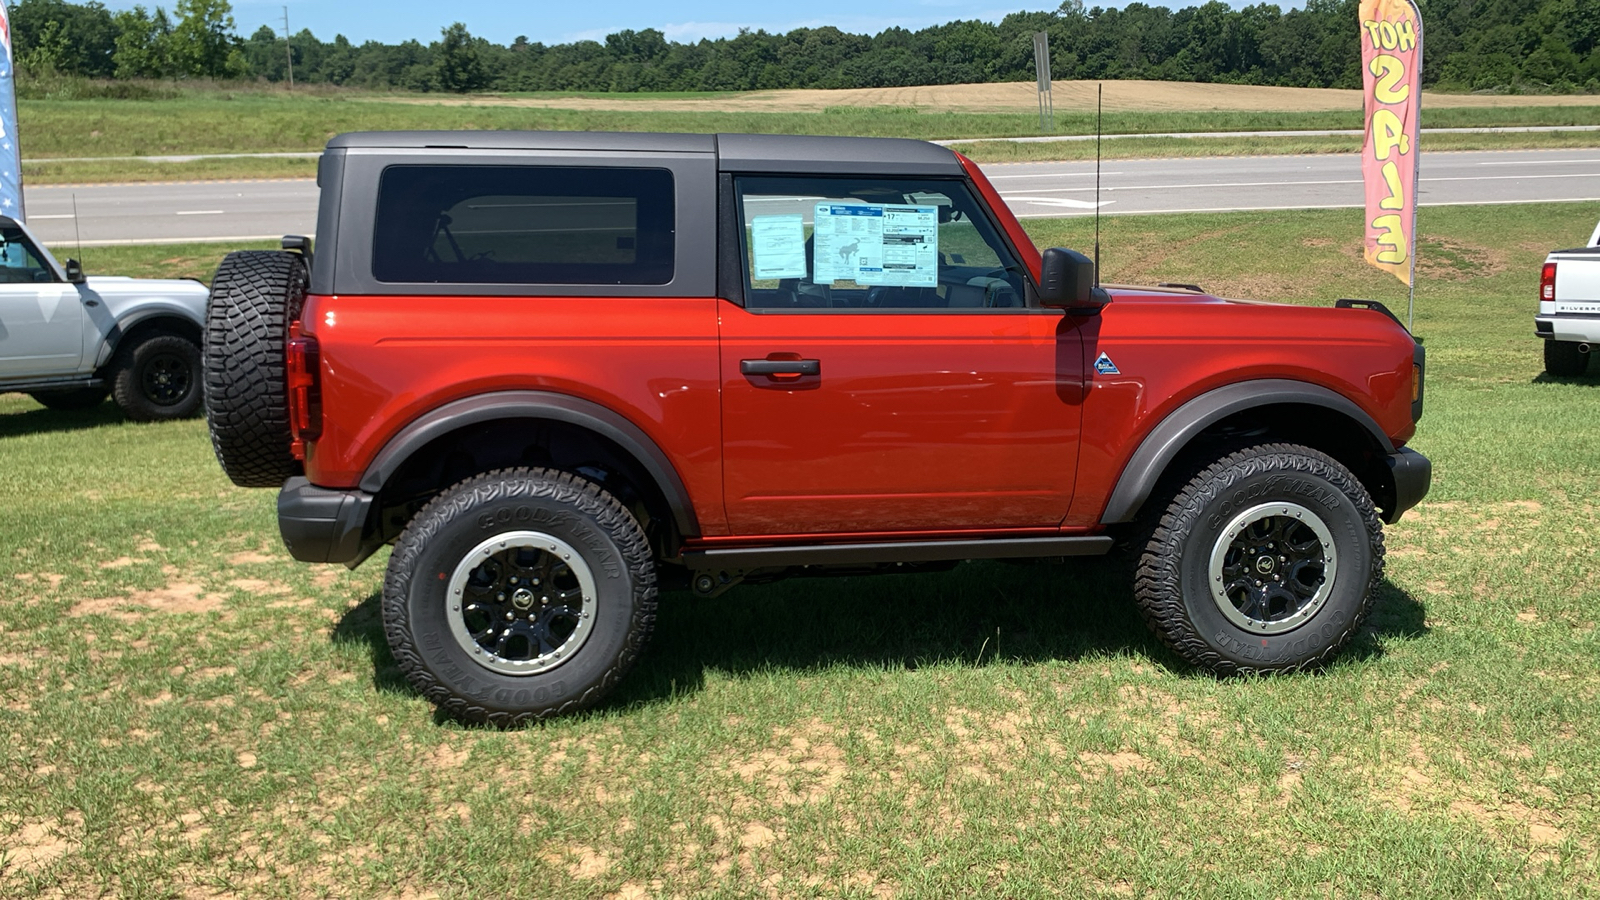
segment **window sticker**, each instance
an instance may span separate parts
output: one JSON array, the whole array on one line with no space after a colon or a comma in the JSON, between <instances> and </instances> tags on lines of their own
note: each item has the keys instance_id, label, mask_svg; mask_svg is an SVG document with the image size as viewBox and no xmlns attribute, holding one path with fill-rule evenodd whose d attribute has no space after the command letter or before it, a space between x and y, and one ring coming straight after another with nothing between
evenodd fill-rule
<instances>
[{"instance_id":1,"label":"window sticker","mask_svg":"<svg viewBox=\"0 0 1600 900\"><path fill-rule=\"evenodd\" d=\"M802 279L806 277L803 217L797 214L758 216L751 218L751 245L754 258L752 280L789 279Z\"/></svg>"},{"instance_id":2,"label":"window sticker","mask_svg":"<svg viewBox=\"0 0 1600 900\"><path fill-rule=\"evenodd\" d=\"M814 282L829 285L837 281L853 281L858 284L912 287L937 287L937 207L927 206L819 203L814 209Z\"/></svg>"},{"instance_id":3,"label":"window sticker","mask_svg":"<svg viewBox=\"0 0 1600 900\"><path fill-rule=\"evenodd\" d=\"M883 239L883 284L910 287L937 287L938 245L937 206L886 206Z\"/></svg>"}]
</instances>

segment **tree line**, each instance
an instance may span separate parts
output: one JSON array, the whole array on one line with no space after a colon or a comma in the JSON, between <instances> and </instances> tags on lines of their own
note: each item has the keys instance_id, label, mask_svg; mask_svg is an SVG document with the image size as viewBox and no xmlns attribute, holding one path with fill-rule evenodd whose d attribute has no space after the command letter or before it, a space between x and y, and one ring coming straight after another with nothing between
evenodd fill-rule
<instances>
[{"instance_id":1,"label":"tree line","mask_svg":"<svg viewBox=\"0 0 1600 900\"><path fill-rule=\"evenodd\" d=\"M228 0L177 0L169 14L163 7L110 11L97 1L21 0L11 9L15 58L22 75L57 74L105 79L192 78L286 80L291 53L295 81L410 91L720 91L802 88L855 88L1033 80L1032 33L1048 32L1055 79L1141 79L1349 88L1361 85L1356 0L1307 0L1304 8L1287 10L1265 3L1235 9L1218 0L1176 10L1135 1L1120 8L1085 7L1081 0L1066 0L1054 11L1012 13L999 22L955 21L914 31L894 27L873 35L856 35L831 27L797 29L783 34L746 30L731 38L670 42L659 29L626 30L595 40L548 45L519 36L506 46L472 35L461 22L442 29L438 41L354 44L341 34L326 42L303 29L288 40L265 25L247 37L238 35ZM1419 0L1426 29L1424 84L1457 90L1600 93L1600 0Z\"/></svg>"}]
</instances>

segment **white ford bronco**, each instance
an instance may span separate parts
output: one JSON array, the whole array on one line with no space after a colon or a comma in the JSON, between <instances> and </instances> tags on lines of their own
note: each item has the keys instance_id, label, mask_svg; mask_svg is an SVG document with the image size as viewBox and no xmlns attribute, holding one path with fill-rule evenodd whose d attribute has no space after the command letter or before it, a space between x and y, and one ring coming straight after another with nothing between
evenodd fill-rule
<instances>
[{"instance_id":1,"label":"white ford bronco","mask_svg":"<svg viewBox=\"0 0 1600 900\"><path fill-rule=\"evenodd\" d=\"M77 261L58 262L22 222L0 215L0 393L24 392L52 410L84 409L100 404L110 393L129 419L148 421L181 418L199 413L202 398L201 339L208 289L199 281L138 279L123 277L85 277Z\"/></svg>"},{"instance_id":2,"label":"white ford bronco","mask_svg":"<svg viewBox=\"0 0 1600 900\"><path fill-rule=\"evenodd\" d=\"M1582 376L1587 369L1593 348L1600 345L1600 224L1585 247L1551 252L1543 265L1540 284L1539 309L1535 321L1535 334L1545 341L1544 349L1545 369L1551 376Z\"/></svg>"}]
</instances>

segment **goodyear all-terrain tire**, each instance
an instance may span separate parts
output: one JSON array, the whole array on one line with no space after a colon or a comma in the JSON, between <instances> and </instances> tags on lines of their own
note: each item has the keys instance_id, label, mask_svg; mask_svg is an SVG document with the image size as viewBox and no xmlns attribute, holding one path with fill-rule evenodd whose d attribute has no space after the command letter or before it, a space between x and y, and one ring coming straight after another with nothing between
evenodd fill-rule
<instances>
[{"instance_id":1,"label":"goodyear all-terrain tire","mask_svg":"<svg viewBox=\"0 0 1600 900\"><path fill-rule=\"evenodd\" d=\"M286 347L289 324L299 316L309 280L302 256L283 251L236 251L226 255L215 276L208 305L203 353L205 401L210 436L219 463L234 484L247 487L276 487L302 470L292 454L287 398Z\"/></svg>"},{"instance_id":2,"label":"goodyear all-terrain tire","mask_svg":"<svg viewBox=\"0 0 1600 900\"><path fill-rule=\"evenodd\" d=\"M1562 377L1575 377L1584 375L1589 365L1590 353L1582 352L1579 343L1546 339L1544 343L1544 359L1546 371L1551 375Z\"/></svg>"},{"instance_id":3,"label":"goodyear all-terrain tire","mask_svg":"<svg viewBox=\"0 0 1600 900\"><path fill-rule=\"evenodd\" d=\"M118 406L129 419L136 421L159 421L187 418L199 412L202 401L202 351L190 339L174 334L151 334L120 347L112 364L112 394Z\"/></svg>"},{"instance_id":4,"label":"goodyear all-terrain tire","mask_svg":"<svg viewBox=\"0 0 1600 900\"><path fill-rule=\"evenodd\" d=\"M386 574L382 602L384 628L395 659L412 685L449 715L464 721L507 726L588 707L599 701L631 668L653 628L657 593L654 567L643 531L625 507L597 485L573 474L538 468L498 470L463 481L439 495L415 516L396 543Z\"/></svg>"},{"instance_id":5,"label":"goodyear all-terrain tire","mask_svg":"<svg viewBox=\"0 0 1600 900\"><path fill-rule=\"evenodd\" d=\"M29 395L42 405L50 409L60 411L80 411L98 406L106 399L108 391L104 388L80 388L74 389L33 392Z\"/></svg>"},{"instance_id":6,"label":"goodyear all-terrain tire","mask_svg":"<svg viewBox=\"0 0 1600 900\"><path fill-rule=\"evenodd\" d=\"M1320 452L1298 445L1264 444L1232 453L1193 476L1166 505L1139 561L1134 594L1141 613L1158 638L1187 661L1218 674L1283 672L1320 667L1349 643L1369 612L1384 570L1383 530L1368 492L1347 468Z\"/></svg>"}]
</instances>

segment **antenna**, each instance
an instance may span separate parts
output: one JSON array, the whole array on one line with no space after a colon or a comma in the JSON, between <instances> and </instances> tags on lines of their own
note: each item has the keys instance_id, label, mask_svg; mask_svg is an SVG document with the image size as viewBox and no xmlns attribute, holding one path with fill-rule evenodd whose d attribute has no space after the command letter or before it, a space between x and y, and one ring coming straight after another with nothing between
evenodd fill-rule
<instances>
[{"instance_id":1,"label":"antenna","mask_svg":"<svg viewBox=\"0 0 1600 900\"><path fill-rule=\"evenodd\" d=\"M1095 200L1095 220L1094 265L1095 287L1100 287L1100 201L1102 129L1101 125L1103 109L1103 83L1097 83L1097 90Z\"/></svg>"},{"instance_id":2,"label":"antenna","mask_svg":"<svg viewBox=\"0 0 1600 900\"><path fill-rule=\"evenodd\" d=\"M77 246L77 257L81 268L83 259L81 237L81 228L79 224L78 211L76 204L76 195L74 191L71 196L72 200L74 229L75 229L75 238Z\"/></svg>"}]
</instances>

